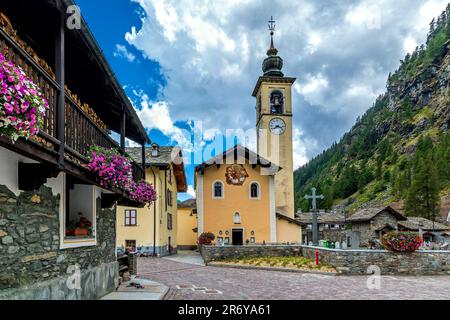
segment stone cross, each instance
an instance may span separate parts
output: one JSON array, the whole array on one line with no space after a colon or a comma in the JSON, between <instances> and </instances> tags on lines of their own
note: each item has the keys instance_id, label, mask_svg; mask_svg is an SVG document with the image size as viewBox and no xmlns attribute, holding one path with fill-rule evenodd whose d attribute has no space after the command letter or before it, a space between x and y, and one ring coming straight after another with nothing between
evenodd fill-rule
<instances>
[{"instance_id":1,"label":"stone cross","mask_svg":"<svg viewBox=\"0 0 450 320\"><path fill-rule=\"evenodd\" d=\"M324 195L316 195L316 191L317 189L313 187L311 190L312 191L311 195L306 195L303 197L307 200L312 199L312 227L313 239L313 243L316 247L318 244L318 224L316 200L319 199L324 199Z\"/></svg>"}]
</instances>

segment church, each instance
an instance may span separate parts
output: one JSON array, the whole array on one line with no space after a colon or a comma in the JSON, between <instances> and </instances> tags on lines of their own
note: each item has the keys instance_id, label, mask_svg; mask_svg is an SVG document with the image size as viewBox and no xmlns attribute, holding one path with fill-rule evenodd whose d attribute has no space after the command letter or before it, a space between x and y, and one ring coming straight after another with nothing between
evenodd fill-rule
<instances>
[{"instance_id":1,"label":"church","mask_svg":"<svg viewBox=\"0 0 450 320\"><path fill-rule=\"evenodd\" d=\"M301 243L301 224L294 217L294 196L292 126L292 86L296 79L291 77L285 77L282 71L283 61L274 45L273 38L274 26L272 21L270 25L271 44L262 65L263 75L258 78L252 94L256 101L257 154L239 144L195 167L195 184L197 199L198 235L208 231L215 235L217 243L236 245L259 243Z\"/></svg>"}]
</instances>

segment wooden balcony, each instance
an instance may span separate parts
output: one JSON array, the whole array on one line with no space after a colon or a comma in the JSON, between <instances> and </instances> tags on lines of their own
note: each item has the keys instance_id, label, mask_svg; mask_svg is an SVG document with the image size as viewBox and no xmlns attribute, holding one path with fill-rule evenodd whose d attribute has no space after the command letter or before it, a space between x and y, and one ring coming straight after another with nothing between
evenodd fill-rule
<instances>
[{"instance_id":1,"label":"wooden balcony","mask_svg":"<svg viewBox=\"0 0 450 320\"><path fill-rule=\"evenodd\" d=\"M124 120L121 135L122 146L111 138L106 126L100 118L89 115L64 85L64 81L57 81L58 75L55 75L50 67L36 56L32 56L27 50L0 27L0 51L7 60L12 60L16 65L21 66L29 78L38 84L49 104L44 124L38 135L27 141L20 138L14 145L5 137L0 137L0 145L45 164L59 171L63 170L85 181L95 183L95 179L86 168L89 145L96 145L108 148L116 148L124 154L125 126ZM145 174L142 166L133 161L133 167L134 179L137 181L145 179ZM57 74L61 72L57 70Z\"/></svg>"}]
</instances>

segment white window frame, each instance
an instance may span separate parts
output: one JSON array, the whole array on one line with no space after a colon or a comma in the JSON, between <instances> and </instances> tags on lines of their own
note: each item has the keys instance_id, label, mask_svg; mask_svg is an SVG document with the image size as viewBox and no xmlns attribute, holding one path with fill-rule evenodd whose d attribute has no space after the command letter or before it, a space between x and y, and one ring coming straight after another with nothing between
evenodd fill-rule
<instances>
[{"instance_id":1,"label":"white window frame","mask_svg":"<svg viewBox=\"0 0 450 320\"><path fill-rule=\"evenodd\" d=\"M234 212L233 215L233 224L242 224L242 218L240 213L238 212ZM237 222L236 223L235 218L237 214L239 218L239 222Z\"/></svg>"},{"instance_id":2,"label":"white window frame","mask_svg":"<svg viewBox=\"0 0 450 320\"><path fill-rule=\"evenodd\" d=\"M260 200L261 198L261 186L259 182L255 181L251 181L248 188L250 189L248 189L249 195L249 199L252 200ZM258 192L257 197L252 197L251 194L251 187L254 183L255 184L258 186Z\"/></svg>"},{"instance_id":3,"label":"white window frame","mask_svg":"<svg viewBox=\"0 0 450 320\"><path fill-rule=\"evenodd\" d=\"M224 199L225 197L225 184L220 180L214 180L212 184L212 198L215 199ZM215 194L215 185L216 183L220 183L222 187L222 196L220 197L216 197Z\"/></svg>"},{"instance_id":4,"label":"white window frame","mask_svg":"<svg viewBox=\"0 0 450 320\"><path fill-rule=\"evenodd\" d=\"M92 224L94 232L94 237L87 239L65 239L66 225L66 175L67 174L63 173L62 182L62 186L59 217L60 215L60 249L64 249L84 247L95 246L97 245L97 236L96 213L97 209L96 202L97 197L100 189L93 185L92 187L93 197L93 219Z\"/></svg>"}]
</instances>

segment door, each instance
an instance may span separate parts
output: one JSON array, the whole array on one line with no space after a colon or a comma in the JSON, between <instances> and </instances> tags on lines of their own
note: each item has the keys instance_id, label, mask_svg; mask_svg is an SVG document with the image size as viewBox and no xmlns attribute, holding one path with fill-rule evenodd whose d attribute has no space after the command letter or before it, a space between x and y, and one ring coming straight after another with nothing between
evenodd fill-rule
<instances>
[{"instance_id":1,"label":"door","mask_svg":"<svg viewBox=\"0 0 450 320\"><path fill-rule=\"evenodd\" d=\"M168 240L168 252L170 256L172 253L171 238L169 235Z\"/></svg>"},{"instance_id":2,"label":"door","mask_svg":"<svg viewBox=\"0 0 450 320\"><path fill-rule=\"evenodd\" d=\"M243 229L233 229L232 232L232 245L243 245Z\"/></svg>"}]
</instances>

